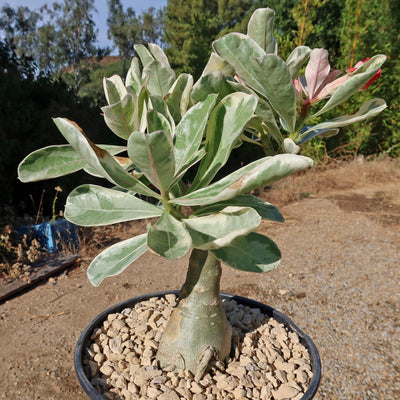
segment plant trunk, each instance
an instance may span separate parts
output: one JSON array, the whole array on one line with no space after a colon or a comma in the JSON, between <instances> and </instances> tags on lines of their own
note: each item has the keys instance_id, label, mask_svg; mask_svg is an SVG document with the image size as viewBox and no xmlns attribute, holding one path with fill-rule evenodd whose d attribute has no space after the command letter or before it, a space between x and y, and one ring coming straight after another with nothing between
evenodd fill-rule
<instances>
[{"instance_id":1,"label":"plant trunk","mask_svg":"<svg viewBox=\"0 0 400 400\"><path fill-rule=\"evenodd\" d=\"M180 292L178 304L173 311L165 329L158 348L157 359L161 367L173 364L176 370L187 369L200 378L213 358L218 359L222 361L229 356L231 347L232 329L227 319L221 303L219 286L221 274L221 267L220 263L211 252L195 249L191 253L186 280Z\"/></svg>"}]
</instances>

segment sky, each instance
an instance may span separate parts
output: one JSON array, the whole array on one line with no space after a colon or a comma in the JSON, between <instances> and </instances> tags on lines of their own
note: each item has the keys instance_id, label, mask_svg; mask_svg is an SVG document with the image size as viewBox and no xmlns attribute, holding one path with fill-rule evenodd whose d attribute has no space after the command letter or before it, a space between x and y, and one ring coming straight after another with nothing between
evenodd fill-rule
<instances>
[{"instance_id":1,"label":"sky","mask_svg":"<svg viewBox=\"0 0 400 400\"><path fill-rule=\"evenodd\" d=\"M95 6L98 12L93 15L98 31L98 46L103 47L108 46L112 47L112 43L107 39L107 9L108 11L107 0L95 0ZM168 0L120 0L125 8L130 7L135 10L137 15L143 11L151 7L158 9L166 6ZM26 6L33 10L37 9L46 3L50 4L56 1L52 0L7 0L9 1L0 0L0 8L7 4L14 8L21 6ZM115 51L111 54L115 54Z\"/></svg>"}]
</instances>

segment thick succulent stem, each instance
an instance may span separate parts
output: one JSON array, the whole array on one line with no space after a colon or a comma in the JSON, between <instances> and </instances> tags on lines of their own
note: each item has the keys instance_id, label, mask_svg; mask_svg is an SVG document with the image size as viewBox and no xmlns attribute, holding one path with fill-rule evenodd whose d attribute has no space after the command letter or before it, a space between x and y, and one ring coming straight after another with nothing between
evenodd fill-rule
<instances>
[{"instance_id":1,"label":"thick succulent stem","mask_svg":"<svg viewBox=\"0 0 400 400\"><path fill-rule=\"evenodd\" d=\"M186 280L180 292L178 304L171 315L160 342L157 355L157 359L161 367L173 364L176 369L188 369L198 377L207 366L204 362L205 359L210 359L209 355L213 353L220 361L229 356L231 345L232 329L227 319L221 303L219 287L221 272L221 264L210 251L194 249L190 257Z\"/></svg>"}]
</instances>

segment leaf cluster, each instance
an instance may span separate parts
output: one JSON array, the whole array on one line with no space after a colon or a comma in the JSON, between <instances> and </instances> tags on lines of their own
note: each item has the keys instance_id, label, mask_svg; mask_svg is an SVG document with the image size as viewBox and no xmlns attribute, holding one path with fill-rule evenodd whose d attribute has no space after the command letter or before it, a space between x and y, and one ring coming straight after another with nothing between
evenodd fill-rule
<instances>
[{"instance_id":1,"label":"leaf cluster","mask_svg":"<svg viewBox=\"0 0 400 400\"><path fill-rule=\"evenodd\" d=\"M259 272L270 270L278 265L280 258L279 249L270 239L255 232L263 218L283 222L282 216L274 206L247 194L252 190L311 165L312 160L298 155L284 154L262 158L233 172L221 179L215 179L218 172L227 162L232 149L240 143L240 136L253 116L257 106L257 96L241 92L227 93L224 97L212 92L198 101L191 74L175 75L164 53L156 44L134 46L138 57L134 57L125 82L118 75L103 79L107 105L102 108L105 122L113 133L126 141L126 146L96 145L85 134L76 123L63 118L55 118L54 123L70 145L49 146L33 152L22 161L18 169L20 181L28 182L57 177L83 169L92 176L105 178L113 187L109 188L92 184L78 186L68 197L64 216L72 222L86 226L104 225L146 218L159 218L156 222L148 226L147 233L124 241L112 246L95 258L88 271L89 278L96 286L106 277L120 272L148 249L164 257L172 259L182 257L193 248L208 250L225 263L236 268ZM189 185L183 178L190 168L195 170L193 182Z\"/></svg>"},{"instance_id":2,"label":"leaf cluster","mask_svg":"<svg viewBox=\"0 0 400 400\"><path fill-rule=\"evenodd\" d=\"M206 250L229 266L247 271L264 272L276 267L280 259L279 249L270 239L256 232L263 218L282 222L282 216L274 206L249 195L251 191L310 166L313 160L297 154L301 144L318 135L337 133L339 128L375 115L387 107L382 99L373 99L364 103L355 114L342 116L313 125L305 125L324 113L343 103L371 80L385 60L384 56L375 56L338 81L336 72L331 73L326 50L298 46L285 61L278 56L278 45L273 33L274 11L267 8L256 10L249 19L247 33L228 33L214 42L210 58L197 82L187 73L176 75L161 47L156 44L134 45L135 54L125 80L117 75L104 79L103 83L107 105L102 107L105 123L115 135L127 143L123 146L99 145L92 142L75 122L62 118L54 119L55 124L70 145L52 146L31 153L19 164L19 179L24 182L54 178L83 169L91 175L105 179L114 187L110 188L94 185L82 185L75 189L67 199L65 215L71 222L86 226L105 225L138 219L157 218L156 222L148 225L146 233L113 245L94 259L87 272L91 282L97 286L106 277L120 272L147 250L170 259L181 258L192 249ZM220 178L216 175L227 163L233 149L244 141L263 147L267 155ZM313 103L321 99L326 101L311 113ZM189 170L193 171L191 183L184 179ZM298 74L308 60L304 77ZM298 90L301 85L304 96Z\"/></svg>"}]
</instances>

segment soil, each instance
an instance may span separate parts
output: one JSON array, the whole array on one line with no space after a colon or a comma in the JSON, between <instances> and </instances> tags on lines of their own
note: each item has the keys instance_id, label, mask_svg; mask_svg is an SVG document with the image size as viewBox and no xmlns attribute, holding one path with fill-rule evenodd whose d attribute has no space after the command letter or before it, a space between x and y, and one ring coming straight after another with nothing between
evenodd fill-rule
<instances>
[{"instance_id":1,"label":"soil","mask_svg":"<svg viewBox=\"0 0 400 400\"><path fill-rule=\"evenodd\" d=\"M261 231L273 239L282 250L283 258L279 267L270 273L261 275L243 272L224 267L221 291L249 297L267 304L289 315L301 329L313 339L319 350L323 366L323 376L316 400L353 399L377 399L394 400L400 398L399 366L400 308L400 174L398 164L389 166L381 164L373 170L367 162L323 171L300 175L292 182L292 192L289 196L290 187L279 186L261 194L262 198L278 205L286 220L284 224L263 221ZM83 263L0 304L0 388L0 399L39 400L74 400L86 398L76 379L73 364L74 347L81 332L90 320L111 305L137 295L180 287L184 280L187 257L176 261L167 261L147 252L121 275L106 279L98 289L91 286L86 277L86 265ZM331 181L333 175L346 184Z\"/></svg>"}]
</instances>

